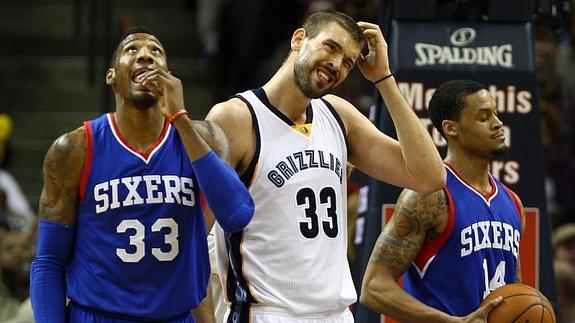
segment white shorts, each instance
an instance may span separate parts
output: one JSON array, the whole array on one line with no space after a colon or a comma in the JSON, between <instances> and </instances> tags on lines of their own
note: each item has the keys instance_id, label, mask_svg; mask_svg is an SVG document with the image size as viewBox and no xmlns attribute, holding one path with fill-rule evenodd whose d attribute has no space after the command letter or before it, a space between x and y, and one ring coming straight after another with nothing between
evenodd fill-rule
<instances>
[{"instance_id":1,"label":"white shorts","mask_svg":"<svg viewBox=\"0 0 575 323\"><path fill-rule=\"evenodd\" d=\"M327 314L297 315L292 314L276 307L264 306L256 306L258 305L250 307L250 319L249 323L354 323L354 318L350 310L346 309L341 312L334 312Z\"/></svg>"}]
</instances>

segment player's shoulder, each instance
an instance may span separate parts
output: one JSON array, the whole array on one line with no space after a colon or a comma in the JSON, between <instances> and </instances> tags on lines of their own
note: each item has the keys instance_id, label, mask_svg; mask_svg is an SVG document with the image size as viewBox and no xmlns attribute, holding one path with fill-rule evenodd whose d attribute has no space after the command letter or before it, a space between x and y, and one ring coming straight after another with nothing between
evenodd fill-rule
<instances>
[{"instance_id":1,"label":"player's shoulder","mask_svg":"<svg viewBox=\"0 0 575 323\"><path fill-rule=\"evenodd\" d=\"M333 94L328 94L322 97L322 99L323 99L329 103L338 113L342 112L344 113L348 111L349 110L355 110L354 106L348 101L343 98Z\"/></svg>"},{"instance_id":2,"label":"player's shoulder","mask_svg":"<svg viewBox=\"0 0 575 323\"><path fill-rule=\"evenodd\" d=\"M52 174L55 178L58 174L64 177L69 177L76 173L83 167L85 158L86 146L86 136L84 128L83 126L59 136L52 144L46 154L44 161L44 172Z\"/></svg>"},{"instance_id":3,"label":"player's shoulder","mask_svg":"<svg viewBox=\"0 0 575 323\"><path fill-rule=\"evenodd\" d=\"M216 123L241 122L247 121L251 123L251 114L247 105L245 102L236 96L231 98L226 101L221 102L214 105L210 110L205 120L215 121Z\"/></svg>"},{"instance_id":4,"label":"player's shoulder","mask_svg":"<svg viewBox=\"0 0 575 323\"><path fill-rule=\"evenodd\" d=\"M72 154L83 153L85 149L86 143L86 133L84 127L79 127L71 131L65 133L56 139L53 143L48 153L52 152L56 152L61 153L68 155Z\"/></svg>"},{"instance_id":5,"label":"player's shoulder","mask_svg":"<svg viewBox=\"0 0 575 323\"><path fill-rule=\"evenodd\" d=\"M518 194L513 191L512 189L505 185L506 184L501 183L502 186L509 195L513 201L519 208L523 208L523 203Z\"/></svg>"},{"instance_id":6,"label":"player's shoulder","mask_svg":"<svg viewBox=\"0 0 575 323\"><path fill-rule=\"evenodd\" d=\"M421 214L422 215L426 215L434 218L438 216L446 215L449 209L449 203L445 192L443 189L430 193L424 193L418 192L408 189L404 189L398 198L397 205L404 208Z\"/></svg>"},{"instance_id":7,"label":"player's shoulder","mask_svg":"<svg viewBox=\"0 0 575 323\"><path fill-rule=\"evenodd\" d=\"M347 133L349 134L350 129L354 127L362 125L360 118L364 117L350 102L336 95L329 94L322 97L322 99L328 102L333 108L339 117L342 121Z\"/></svg>"}]
</instances>

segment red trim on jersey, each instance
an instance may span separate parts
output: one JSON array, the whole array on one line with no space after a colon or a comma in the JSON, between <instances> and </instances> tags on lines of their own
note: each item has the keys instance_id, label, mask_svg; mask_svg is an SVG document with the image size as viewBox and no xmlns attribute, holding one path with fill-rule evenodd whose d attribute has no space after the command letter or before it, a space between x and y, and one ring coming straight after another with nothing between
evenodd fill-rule
<instances>
[{"instance_id":1,"label":"red trim on jersey","mask_svg":"<svg viewBox=\"0 0 575 323\"><path fill-rule=\"evenodd\" d=\"M455 206L451 194L447 188L442 189L446 195L448 203L449 211L447 223L443 231L439 236L434 239L424 243L420 251L417 255L414 261L415 264L422 273L429 260L438 253L441 248L445 243L451 235L453 228L455 220Z\"/></svg>"},{"instance_id":2,"label":"red trim on jersey","mask_svg":"<svg viewBox=\"0 0 575 323\"><path fill-rule=\"evenodd\" d=\"M465 180L458 172L455 168L446 161L443 161L445 165L451 169L457 176L461 181L462 181L468 186L474 190L479 194L484 197L486 201L488 201L494 196L497 191L496 184L491 175L491 174L488 173L488 177L490 182L491 187L491 191L485 195L476 188Z\"/></svg>"},{"instance_id":3,"label":"red trim on jersey","mask_svg":"<svg viewBox=\"0 0 575 323\"><path fill-rule=\"evenodd\" d=\"M509 188L506 185L502 184L502 185L511 197L512 200L516 208L517 212L520 222L520 223L524 222L522 221L521 210L521 203L517 195Z\"/></svg>"},{"instance_id":4,"label":"red trim on jersey","mask_svg":"<svg viewBox=\"0 0 575 323\"><path fill-rule=\"evenodd\" d=\"M124 145L134 152L140 155L145 159L148 159L149 156L157 146L161 143L163 139L166 134L170 124L165 121L163 129L161 133L149 149L144 152L139 151L139 150L127 142L120 132L115 119L115 113L110 113L111 121L113 127L118 137Z\"/></svg>"},{"instance_id":5,"label":"red trim on jersey","mask_svg":"<svg viewBox=\"0 0 575 323\"><path fill-rule=\"evenodd\" d=\"M207 205L207 202L203 193L201 191L199 194L199 197L202 209L205 209Z\"/></svg>"},{"instance_id":6,"label":"red trim on jersey","mask_svg":"<svg viewBox=\"0 0 575 323\"><path fill-rule=\"evenodd\" d=\"M90 123L88 121L84 121L83 124L86 143L85 159L81 179L79 189L79 201L82 201L85 195L88 179L90 174L92 161L93 157L93 134Z\"/></svg>"}]
</instances>

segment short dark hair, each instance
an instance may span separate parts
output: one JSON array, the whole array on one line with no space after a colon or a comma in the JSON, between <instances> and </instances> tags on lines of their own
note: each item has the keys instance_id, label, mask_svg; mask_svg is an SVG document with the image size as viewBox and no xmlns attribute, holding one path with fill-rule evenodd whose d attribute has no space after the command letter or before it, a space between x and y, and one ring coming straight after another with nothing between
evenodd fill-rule
<instances>
[{"instance_id":1,"label":"short dark hair","mask_svg":"<svg viewBox=\"0 0 575 323\"><path fill-rule=\"evenodd\" d=\"M434 93L429 103L429 107L428 108L432 122L441 135L445 138L442 127L442 122L445 120L458 120L460 116L461 111L465 105L465 96L475 93L486 88L484 85L478 82L470 80L451 80L440 85Z\"/></svg>"},{"instance_id":2,"label":"short dark hair","mask_svg":"<svg viewBox=\"0 0 575 323\"><path fill-rule=\"evenodd\" d=\"M314 38L328 25L334 22L338 24L345 29L362 48L366 40L365 39L361 30L358 26L356 21L351 17L344 13L332 10L322 10L314 13L307 17L303 23L303 27L306 33L309 38Z\"/></svg>"},{"instance_id":3,"label":"short dark hair","mask_svg":"<svg viewBox=\"0 0 575 323\"><path fill-rule=\"evenodd\" d=\"M133 26L124 31L124 32L121 36L119 41L118 41L111 58L111 66L115 66L115 65L117 61L117 55L119 47L126 38L130 35L138 33L148 34L153 36L155 37L151 30L146 27L136 25L138 26Z\"/></svg>"}]
</instances>

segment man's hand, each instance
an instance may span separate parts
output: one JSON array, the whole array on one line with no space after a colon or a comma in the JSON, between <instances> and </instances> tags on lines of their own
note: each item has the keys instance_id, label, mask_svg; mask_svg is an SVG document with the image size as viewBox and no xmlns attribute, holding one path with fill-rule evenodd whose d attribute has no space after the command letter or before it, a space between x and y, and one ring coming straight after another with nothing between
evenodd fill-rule
<instances>
[{"instance_id":1,"label":"man's hand","mask_svg":"<svg viewBox=\"0 0 575 323\"><path fill-rule=\"evenodd\" d=\"M390 74L391 74L388 56L388 46L378 25L365 22L358 22L357 24L362 31L367 42L369 51L367 55L360 54L358 61L358 66L364 77L369 81L374 82Z\"/></svg>"},{"instance_id":2,"label":"man's hand","mask_svg":"<svg viewBox=\"0 0 575 323\"><path fill-rule=\"evenodd\" d=\"M163 69L155 69L140 75L138 81L149 90L157 97L161 113L166 117L171 116L180 110L185 108L184 101L183 88L181 80L171 74L170 72Z\"/></svg>"},{"instance_id":3,"label":"man's hand","mask_svg":"<svg viewBox=\"0 0 575 323\"><path fill-rule=\"evenodd\" d=\"M497 306L502 302L503 298L500 296L484 305L479 308L475 311L465 317L463 322L468 323L486 323L489 313Z\"/></svg>"}]
</instances>

